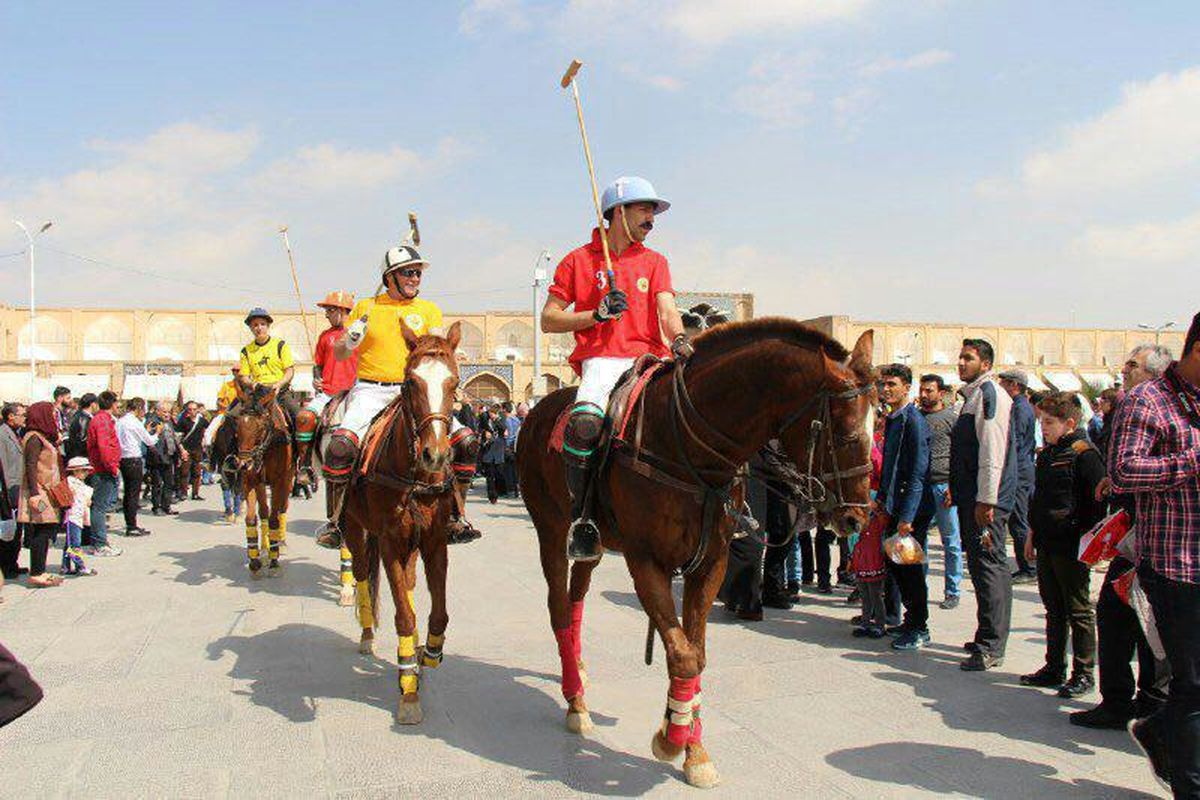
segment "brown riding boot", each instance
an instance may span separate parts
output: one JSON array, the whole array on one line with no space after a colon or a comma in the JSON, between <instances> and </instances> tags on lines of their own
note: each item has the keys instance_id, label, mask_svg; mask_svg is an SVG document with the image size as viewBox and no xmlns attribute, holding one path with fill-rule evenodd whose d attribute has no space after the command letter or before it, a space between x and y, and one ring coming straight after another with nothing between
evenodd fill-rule
<instances>
[{"instance_id":1,"label":"brown riding boot","mask_svg":"<svg viewBox=\"0 0 1200 800\"><path fill-rule=\"evenodd\" d=\"M329 549L341 549L343 538L337 521L340 517L348 484L344 482L335 482L327 479L326 488L327 522L317 535L316 542L319 546Z\"/></svg>"}]
</instances>

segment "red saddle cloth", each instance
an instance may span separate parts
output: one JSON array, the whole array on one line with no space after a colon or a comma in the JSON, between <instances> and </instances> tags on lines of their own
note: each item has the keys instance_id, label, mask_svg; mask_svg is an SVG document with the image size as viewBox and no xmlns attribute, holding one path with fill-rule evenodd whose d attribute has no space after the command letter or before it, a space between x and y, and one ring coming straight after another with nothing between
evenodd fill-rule
<instances>
[{"instance_id":1,"label":"red saddle cloth","mask_svg":"<svg viewBox=\"0 0 1200 800\"><path fill-rule=\"evenodd\" d=\"M651 355L642 355L631 369L612 392L607 413L612 423L612 435L619 440L624 440L628 424L632 415L632 411L645 388L653 377L673 362L661 360ZM572 406L568 405L559 415L552 430L549 443L551 450L561 453L566 429Z\"/></svg>"}]
</instances>

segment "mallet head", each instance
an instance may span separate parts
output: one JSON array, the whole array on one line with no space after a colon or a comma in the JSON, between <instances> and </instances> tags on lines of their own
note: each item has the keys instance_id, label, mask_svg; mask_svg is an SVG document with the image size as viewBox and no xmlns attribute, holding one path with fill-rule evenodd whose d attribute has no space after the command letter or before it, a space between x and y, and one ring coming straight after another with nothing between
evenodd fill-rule
<instances>
[{"instance_id":1,"label":"mallet head","mask_svg":"<svg viewBox=\"0 0 1200 800\"><path fill-rule=\"evenodd\" d=\"M582 66L582 61L577 59L572 61L561 79L561 88L567 88L571 83Z\"/></svg>"},{"instance_id":2,"label":"mallet head","mask_svg":"<svg viewBox=\"0 0 1200 800\"><path fill-rule=\"evenodd\" d=\"M282 234L286 234L288 230L288 226L285 224L281 224L278 229L278 232Z\"/></svg>"}]
</instances>

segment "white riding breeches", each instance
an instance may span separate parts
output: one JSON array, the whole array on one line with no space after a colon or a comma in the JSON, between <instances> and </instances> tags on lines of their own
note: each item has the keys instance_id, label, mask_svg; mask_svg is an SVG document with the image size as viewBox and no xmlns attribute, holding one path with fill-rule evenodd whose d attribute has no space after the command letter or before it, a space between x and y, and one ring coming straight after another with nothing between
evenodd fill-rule
<instances>
[{"instance_id":1,"label":"white riding breeches","mask_svg":"<svg viewBox=\"0 0 1200 800\"><path fill-rule=\"evenodd\" d=\"M607 413L609 397L621 376L634 365L635 359L631 357L594 357L582 361L581 382L577 390L576 403L591 403L600 408L603 413Z\"/></svg>"},{"instance_id":2,"label":"white riding breeches","mask_svg":"<svg viewBox=\"0 0 1200 800\"><path fill-rule=\"evenodd\" d=\"M305 407L319 417L324 409L333 398L323 392L316 394Z\"/></svg>"},{"instance_id":3,"label":"white riding breeches","mask_svg":"<svg viewBox=\"0 0 1200 800\"><path fill-rule=\"evenodd\" d=\"M344 416L338 428L349 431L361 442L375 416L397 397L402 391L402 385L383 385L358 381L351 387L344 403ZM464 426L452 415L448 434L452 434Z\"/></svg>"}]
</instances>

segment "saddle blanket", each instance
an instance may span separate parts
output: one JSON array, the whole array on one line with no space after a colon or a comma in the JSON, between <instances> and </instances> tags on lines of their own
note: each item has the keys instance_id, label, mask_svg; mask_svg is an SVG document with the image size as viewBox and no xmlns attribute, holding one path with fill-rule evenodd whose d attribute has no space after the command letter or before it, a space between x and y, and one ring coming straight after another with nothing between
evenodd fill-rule
<instances>
[{"instance_id":1,"label":"saddle blanket","mask_svg":"<svg viewBox=\"0 0 1200 800\"><path fill-rule=\"evenodd\" d=\"M606 435L621 441L625 440L627 427L639 398L651 379L665 367L673 362L661 360L653 356L642 356L622 379L612 393L608 405L607 414L611 427ZM568 405L559 415L552 429L549 445L554 452L562 452L566 428L572 407Z\"/></svg>"}]
</instances>

